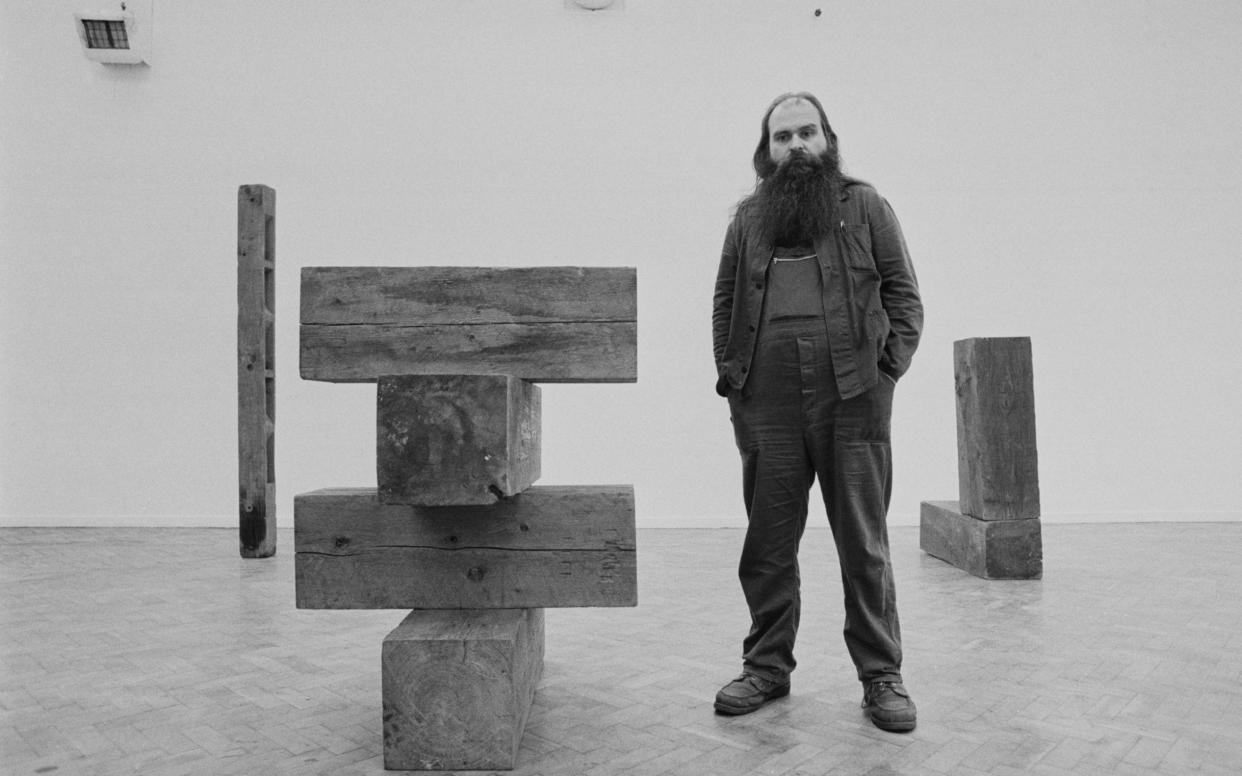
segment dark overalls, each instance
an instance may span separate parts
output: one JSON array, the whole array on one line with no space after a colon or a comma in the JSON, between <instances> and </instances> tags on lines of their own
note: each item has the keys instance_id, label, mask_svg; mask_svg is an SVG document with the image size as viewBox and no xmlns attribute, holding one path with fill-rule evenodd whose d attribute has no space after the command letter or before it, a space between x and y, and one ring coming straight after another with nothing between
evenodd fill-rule
<instances>
[{"instance_id":1,"label":"dark overalls","mask_svg":"<svg viewBox=\"0 0 1242 776\"><path fill-rule=\"evenodd\" d=\"M728 391L731 417L743 465L743 488L749 523L738 572L753 623L744 643L744 669L775 682L785 682L795 666L793 652L800 611L798 548L806 524L810 486L818 478L840 562L845 603L845 640L861 681L901 680L901 643L886 525L891 489L890 421L894 384L886 375L861 395L842 401L835 381L823 311L821 270L811 247L779 249L770 268L754 355L744 389Z\"/></svg>"}]
</instances>

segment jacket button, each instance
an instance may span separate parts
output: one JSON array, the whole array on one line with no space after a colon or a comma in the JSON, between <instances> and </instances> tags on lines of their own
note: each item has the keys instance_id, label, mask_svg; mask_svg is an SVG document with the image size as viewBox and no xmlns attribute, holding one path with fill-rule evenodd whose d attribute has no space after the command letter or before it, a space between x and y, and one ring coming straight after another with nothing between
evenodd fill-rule
<instances>
[{"instance_id":1,"label":"jacket button","mask_svg":"<svg viewBox=\"0 0 1242 776\"><path fill-rule=\"evenodd\" d=\"M743 366L741 370L742 373L744 374L748 372L748 368L745 366Z\"/></svg>"},{"instance_id":2,"label":"jacket button","mask_svg":"<svg viewBox=\"0 0 1242 776\"><path fill-rule=\"evenodd\" d=\"M753 324L748 327L749 332L755 332L756 328Z\"/></svg>"},{"instance_id":3,"label":"jacket button","mask_svg":"<svg viewBox=\"0 0 1242 776\"><path fill-rule=\"evenodd\" d=\"M763 284L761 283L756 283L756 289L761 290L763 289Z\"/></svg>"}]
</instances>

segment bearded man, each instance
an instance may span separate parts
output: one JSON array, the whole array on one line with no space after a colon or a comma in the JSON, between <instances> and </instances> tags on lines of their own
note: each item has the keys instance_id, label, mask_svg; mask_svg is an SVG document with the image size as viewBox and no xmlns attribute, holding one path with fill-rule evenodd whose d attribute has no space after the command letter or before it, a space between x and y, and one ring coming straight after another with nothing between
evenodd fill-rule
<instances>
[{"instance_id":1,"label":"bearded man","mask_svg":"<svg viewBox=\"0 0 1242 776\"><path fill-rule=\"evenodd\" d=\"M863 686L863 709L877 727L895 732L913 730L917 712L901 680L902 650L886 524L891 488L890 417L895 385L907 370L921 335L923 311L915 275L897 219L888 203L871 186L842 174L836 137L819 100L805 92L780 95L766 111L752 163L759 179L754 192L739 204L725 237L713 301L714 354L718 372L717 393L727 397L743 470L743 491L748 523L738 574L752 620L744 641L742 674L719 691L714 706L722 714L745 714L789 693L800 607L798 548L806 522L811 484L818 477L840 564L845 604L844 640Z\"/></svg>"}]
</instances>

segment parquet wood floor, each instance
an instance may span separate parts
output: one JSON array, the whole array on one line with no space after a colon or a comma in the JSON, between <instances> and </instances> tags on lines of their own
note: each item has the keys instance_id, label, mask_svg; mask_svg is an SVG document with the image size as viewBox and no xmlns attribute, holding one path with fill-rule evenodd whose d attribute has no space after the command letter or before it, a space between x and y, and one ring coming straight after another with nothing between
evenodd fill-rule
<instances>
[{"instance_id":1,"label":"parquet wood floor","mask_svg":"<svg viewBox=\"0 0 1242 776\"><path fill-rule=\"evenodd\" d=\"M546 666L514 774L589 776L891 774L1239 774L1242 766L1242 524L1045 525L1045 580L988 583L920 553L916 528L893 528L892 540L906 650L906 679L920 710L919 729L905 736L877 731L861 715L859 689L841 641L838 571L827 530L809 530L803 547L804 617L792 695L746 717L727 718L712 713L714 691L736 673L746 614L734 575L740 530L639 529L640 606L633 609L547 610ZM150 775L382 774L379 647L403 611L301 611L294 609L292 535L282 529L276 559L237 558L235 532L216 529L4 529L0 531L0 772L10 774Z\"/></svg>"}]
</instances>

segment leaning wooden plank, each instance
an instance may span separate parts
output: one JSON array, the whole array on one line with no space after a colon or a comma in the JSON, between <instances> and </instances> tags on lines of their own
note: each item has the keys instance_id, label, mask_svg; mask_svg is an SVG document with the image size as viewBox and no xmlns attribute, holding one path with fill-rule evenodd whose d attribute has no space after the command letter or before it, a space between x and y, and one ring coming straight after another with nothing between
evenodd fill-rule
<instances>
[{"instance_id":1,"label":"leaning wooden plank","mask_svg":"<svg viewBox=\"0 0 1242 776\"><path fill-rule=\"evenodd\" d=\"M492 506L422 507L381 503L375 489L322 490L295 497L296 598L298 608L412 608L477 609L539 607L634 606L637 602L636 552L632 485L608 486L536 486Z\"/></svg>"},{"instance_id":2,"label":"leaning wooden plank","mask_svg":"<svg viewBox=\"0 0 1242 776\"><path fill-rule=\"evenodd\" d=\"M541 467L540 433L541 395L539 386L507 375L408 375L379 378L377 394L377 476L379 497L383 502L428 506L488 504L519 494L539 478Z\"/></svg>"},{"instance_id":3,"label":"leaning wooden plank","mask_svg":"<svg viewBox=\"0 0 1242 776\"><path fill-rule=\"evenodd\" d=\"M303 379L333 382L374 382L384 375L415 374L507 374L533 382L566 383L584 382L607 383L635 382L637 378L636 338L637 324L630 322L569 322L559 323L402 326L394 325L305 325L301 326L300 372Z\"/></svg>"},{"instance_id":4,"label":"leaning wooden plank","mask_svg":"<svg viewBox=\"0 0 1242 776\"><path fill-rule=\"evenodd\" d=\"M271 557L276 552L276 513L274 471L274 315L275 191L265 185L242 185L238 191L238 251L237 255L238 331L237 344L238 362L239 516L239 547L241 556L247 558Z\"/></svg>"},{"instance_id":5,"label":"leaning wooden plank","mask_svg":"<svg viewBox=\"0 0 1242 776\"><path fill-rule=\"evenodd\" d=\"M1031 340L1028 336L1007 338L974 338L955 341L954 346L958 452L959 498L962 513L984 520L1038 519L1040 512Z\"/></svg>"},{"instance_id":6,"label":"leaning wooden plank","mask_svg":"<svg viewBox=\"0 0 1242 776\"><path fill-rule=\"evenodd\" d=\"M302 272L300 369L304 379L338 382L372 382L382 375L419 374L508 374L534 382L634 382L637 378L637 318L636 271L632 268L544 267L510 268L462 267L307 267Z\"/></svg>"},{"instance_id":7,"label":"leaning wooden plank","mask_svg":"<svg viewBox=\"0 0 1242 776\"><path fill-rule=\"evenodd\" d=\"M636 269L619 267L474 267L408 266L400 267L307 267L302 270L301 324L391 324L402 325L632 321L637 320Z\"/></svg>"},{"instance_id":8,"label":"leaning wooden plank","mask_svg":"<svg viewBox=\"0 0 1242 776\"><path fill-rule=\"evenodd\" d=\"M543 609L476 610L423 610L411 612L382 642L383 735L385 768L395 770L463 770L512 769L543 666L544 642Z\"/></svg>"}]
</instances>

